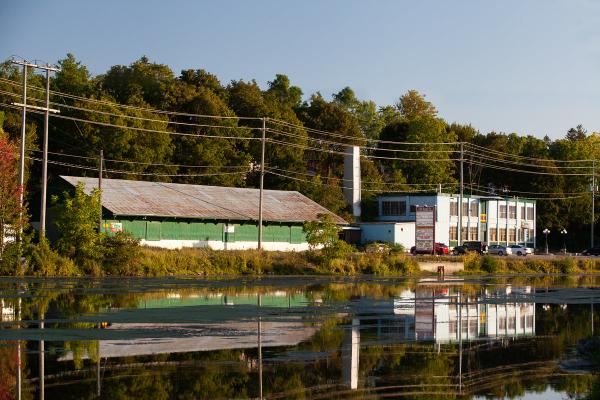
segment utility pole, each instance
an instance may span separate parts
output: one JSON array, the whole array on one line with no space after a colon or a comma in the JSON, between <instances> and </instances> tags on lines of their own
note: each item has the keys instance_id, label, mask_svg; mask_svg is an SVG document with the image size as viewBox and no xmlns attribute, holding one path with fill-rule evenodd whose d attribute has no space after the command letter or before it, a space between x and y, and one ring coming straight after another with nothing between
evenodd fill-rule
<instances>
[{"instance_id":1,"label":"utility pole","mask_svg":"<svg viewBox=\"0 0 600 400\"><path fill-rule=\"evenodd\" d=\"M45 238L46 216L47 186L47 174L48 152L48 141L49 119L49 115L51 111L58 112L58 110L50 110L50 73L52 71L56 72L60 69L47 65L39 68L45 69L46 73L46 96L44 122L43 152L42 173L42 187L41 200L40 223L40 238Z\"/></svg>"},{"instance_id":2,"label":"utility pole","mask_svg":"<svg viewBox=\"0 0 600 400\"><path fill-rule=\"evenodd\" d=\"M100 210L99 219L98 233L102 233L102 187L103 165L103 150L100 150L99 157L99 174L98 178L99 200L99 206Z\"/></svg>"},{"instance_id":3,"label":"utility pole","mask_svg":"<svg viewBox=\"0 0 600 400\"><path fill-rule=\"evenodd\" d=\"M462 217L463 201L464 179L464 142L460 142L460 189L458 209L458 221L459 219L458 226L458 246L462 245Z\"/></svg>"},{"instance_id":4,"label":"utility pole","mask_svg":"<svg viewBox=\"0 0 600 400\"><path fill-rule=\"evenodd\" d=\"M20 61L12 60L11 63L18 65L22 65L23 82L22 85L22 123L21 130L20 153L19 185L19 205L20 209L19 214L19 221L18 240L21 241L22 232L23 212L24 184L25 162L25 150L26 128L27 97L27 67L30 66L35 67L35 64L28 63L26 60Z\"/></svg>"},{"instance_id":5,"label":"utility pole","mask_svg":"<svg viewBox=\"0 0 600 400\"><path fill-rule=\"evenodd\" d=\"M43 169L42 198L42 209L40 215L40 237L44 237L45 231L46 188L48 132L49 112L58 113L59 110L49 109L49 75L50 71L59 71L58 68L47 65L40 65L22 60L23 61L12 60L11 63L22 66L23 70L22 103L12 103L23 108L22 115L20 154L19 185L19 201L20 211L18 240L21 240L23 226L22 225L24 190L25 162L26 126L26 116L27 108L38 110L45 111ZM42 69L46 70L46 102L45 107L39 107L31 105L27 105L27 67Z\"/></svg>"},{"instance_id":6,"label":"utility pole","mask_svg":"<svg viewBox=\"0 0 600 400\"><path fill-rule=\"evenodd\" d=\"M263 227L263 198L264 176L265 151L266 133L266 118L262 117L262 131L261 146L261 165L259 191L259 205L258 228L258 249L261 250L262 249Z\"/></svg>"},{"instance_id":7,"label":"utility pole","mask_svg":"<svg viewBox=\"0 0 600 400\"><path fill-rule=\"evenodd\" d=\"M592 160L592 181L591 192L592 208L591 229L591 248L595 247L594 246L594 234L595 212L595 193L596 189L595 172L595 160L596 159Z\"/></svg>"}]
</instances>

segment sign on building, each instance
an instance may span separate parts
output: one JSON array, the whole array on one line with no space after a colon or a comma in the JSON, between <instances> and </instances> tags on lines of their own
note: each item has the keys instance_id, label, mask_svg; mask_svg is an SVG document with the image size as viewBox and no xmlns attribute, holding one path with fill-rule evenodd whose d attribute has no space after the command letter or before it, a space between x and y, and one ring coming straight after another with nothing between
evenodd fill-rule
<instances>
[{"instance_id":1,"label":"sign on building","mask_svg":"<svg viewBox=\"0 0 600 400\"><path fill-rule=\"evenodd\" d=\"M123 232L123 228L122 223L112 222L111 221L109 229L111 233Z\"/></svg>"},{"instance_id":2,"label":"sign on building","mask_svg":"<svg viewBox=\"0 0 600 400\"><path fill-rule=\"evenodd\" d=\"M416 252L427 253L425 252L434 253L435 232L435 206L416 206L415 244Z\"/></svg>"}]
</instances>

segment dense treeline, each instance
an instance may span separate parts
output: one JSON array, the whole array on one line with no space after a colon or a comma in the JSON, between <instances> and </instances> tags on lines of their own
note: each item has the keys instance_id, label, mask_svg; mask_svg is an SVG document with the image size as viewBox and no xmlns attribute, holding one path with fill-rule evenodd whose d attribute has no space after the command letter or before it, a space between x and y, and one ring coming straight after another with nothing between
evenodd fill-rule
<instances>
[{"instance_id":1,"label":"dense treeline","mask_svg":"<svg viewBox=\"0 0 600 400\"><path fill-rule=\"evenodd\" d=\"M71 54L58 62L62 70L51 79L51 89L66 95L54 94L50 98L61 111L60 118L50 118L50 142L51 160L93 168L89 170L54 164L50 167L51 180L60 174L95 175L99 149L105 150L107 177L257 187L261 153L260 142L245 139L260 136L261 120L234 117L269 117L265 163L269 171L265 178L266 188L298 190L337 213L351 218L342 196L343 144L365 145L362 159L364 218L373 217L372 200L377 193L396 190L437 190L439 184L443 190L456 192L459 177L458 158L458 142L466 142L465 184L467 193L530 197L559 198L538 201L538 238L545 227L551 228L550 244L563 244L558 229L567 228L569 248L575 250L588 246L591 217L591 163L565 163L559 161L600 159L600 136L579 126L566 132L565 137L557 140L497 132L481 133L469 124L449 123L438 116L436 107L414 89L402 95L395 105L379 106L372 101L358 99L349 86L328 98L317 92L308 97L284 75L277 75L263 89L254 81L235 80L225 84L206 70L183 70L178 76L166 65L154 63L143 57L127 66L115 65L102 75L92 76L84 65ZM6 104L19 100L21 79L20 70L7 63L0 68L0 102ZM2 127L14 143L18 140L20 129L20 111L3 106ZM27 148L34 151L41 149L42 116L29 113ZM31 105L43 99L44 78L31 72L29 95ZM39 165L29 161L28 199L33 199L39 189ZM91 158L67 158L64 153ZM172 113L152 112L147 109L164 110ZM319 131L332 132L339 136L329 136ZM423 143L410 146L396 142ZM225 119L215 119L208 116L233 117Z\"/></svg>"}]
</instances>

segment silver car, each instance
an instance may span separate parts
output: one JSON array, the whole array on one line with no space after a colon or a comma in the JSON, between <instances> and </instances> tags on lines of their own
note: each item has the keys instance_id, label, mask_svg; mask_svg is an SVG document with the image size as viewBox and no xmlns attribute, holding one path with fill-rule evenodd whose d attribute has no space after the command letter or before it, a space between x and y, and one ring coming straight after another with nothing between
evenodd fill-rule
<instances>
[{"instance_id":1,"label":"silver car","mask_svg":"<svg viewBox=\"0 0 600 400\"><path fill-rule=\"evenodd\" d=\"M510 249L511 253L507 252L507 254L513 254L519 256L525 256L529 254L533 254L533 250L530 248L525 247L527 246L520 245L514 244L516 245L510 245L507 250Z\"/></svg>"},{"instance_id":2,"label":"silver car","mask_svg":"<svg viewBox=\"0 0 600 400\"><path fill-rule=\"evenodd\" d=\"M506 247L507 246L497 244L493 244L488 246L488 254L495 255L504 256L502 255L512 254L511 249Z\"/></svg>"}]
</instances>

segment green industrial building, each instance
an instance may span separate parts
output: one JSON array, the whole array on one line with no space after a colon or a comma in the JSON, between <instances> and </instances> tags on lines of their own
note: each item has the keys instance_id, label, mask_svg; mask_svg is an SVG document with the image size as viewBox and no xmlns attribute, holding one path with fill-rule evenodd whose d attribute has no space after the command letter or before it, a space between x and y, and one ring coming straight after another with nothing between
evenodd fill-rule
<instances>
[{"instance_id":1,"label":"green industrial building","mask_svg":"<svg viewBox=\"0 0 600 400\"><path fill-rule=\"evenodd\" d=\"M102 179L103 230L108 234L115 234L122 231L129 232L144 245L167 248L202 247L217 249L243 249L256 248L258 244L259 189L254 189L111 179ZM263 194L263 248L267 250L300 251L309 249L302 225L307 221L316 220L320 214L331 214L338 225L345 225L346 221L296 191L265 190ZM73 187L82 182L86 192L90 193L98 187L98 178L63 176L64 180Z\"/></svg>"}]
</instances>

